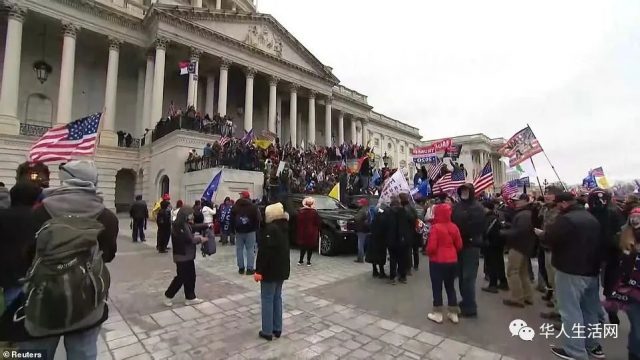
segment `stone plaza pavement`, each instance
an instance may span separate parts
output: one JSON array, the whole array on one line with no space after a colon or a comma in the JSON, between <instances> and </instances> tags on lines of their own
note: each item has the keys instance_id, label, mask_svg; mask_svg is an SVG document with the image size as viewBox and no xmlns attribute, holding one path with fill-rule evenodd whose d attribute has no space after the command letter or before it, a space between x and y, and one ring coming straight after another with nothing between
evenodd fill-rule
<instances>
[{"instance_id":1,"label":"stone plaza pavement","mask_svg":"<svg viewBox=\"0 0 640 360\"><path fill-rule=\"evenodd\" d=\"M431 299L424 269L410 278L408 285L391 286L380 280L371 278L369 265L353 263L353 256L321 257L314 253L313 267L296 267L298 251L291 250L291 276L284 286L284 326L282 338L269 342L259 338L260 320L259 286L252 277L238 274L235 257L235 247L218 245L218 254L203 259L198 253L196 294L206 302L195 306L184 306L182 291L177 295L172 309L162 305L163 293L176 272L170 254L158 254L155 250L155 225L150 223L146 244L133 244L130 239L129 220L121 219L117 257L109 267L112 274L109 320L104 324L99 346L99 359L440 359L444 360L469 359L532 359L551 358L547 344L533 346L522 341L510 339L506 325L515 315L507 315L494 323L463 319L459 325L436 325L426 319ZM496 304L497 309L504 312L513 311ZM511 356L502 356L496 350ZM618 344L624 348L624 340Z\"/></svg>"}]
</instances>

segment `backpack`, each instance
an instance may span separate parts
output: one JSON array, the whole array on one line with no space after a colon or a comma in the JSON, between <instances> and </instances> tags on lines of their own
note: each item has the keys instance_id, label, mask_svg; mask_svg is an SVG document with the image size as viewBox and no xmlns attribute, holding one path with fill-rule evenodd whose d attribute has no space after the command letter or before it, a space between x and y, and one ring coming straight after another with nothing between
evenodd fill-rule
<instances>
[{"instance_id":1,"label":"backpack","mask_svg":"<svg viewBox=\"0 0 640 360\"><path fill-rule=\"evenodd\" d=\"M25 327L30 336L39 337L58 335L90 327L98 323L102 318L110 284L110 274L102 259L102 252L99 248L98 235L104 230L104 226L95 219L69 216L50 218L36 234L36 253L32 264L26 275L24 289L27 297L24 307Z\"/></svg>"}]
</instances>

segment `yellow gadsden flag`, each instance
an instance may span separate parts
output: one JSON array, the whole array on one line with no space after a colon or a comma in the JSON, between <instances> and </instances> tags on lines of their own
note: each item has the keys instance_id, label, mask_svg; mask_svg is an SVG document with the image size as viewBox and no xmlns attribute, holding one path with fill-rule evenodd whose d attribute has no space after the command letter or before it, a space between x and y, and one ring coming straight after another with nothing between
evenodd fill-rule
<instances>
[{"instance_id":1,"label":"yellow gadsden flag","mask_svg":"<svg viewBox=\"0 0 640 360\"><path fill-rule=\"evenodd\" d=\"M332 189L329 193L328 196L336 200L340 201L340 187L338 182Z\"/></svg>"}]
</instances>

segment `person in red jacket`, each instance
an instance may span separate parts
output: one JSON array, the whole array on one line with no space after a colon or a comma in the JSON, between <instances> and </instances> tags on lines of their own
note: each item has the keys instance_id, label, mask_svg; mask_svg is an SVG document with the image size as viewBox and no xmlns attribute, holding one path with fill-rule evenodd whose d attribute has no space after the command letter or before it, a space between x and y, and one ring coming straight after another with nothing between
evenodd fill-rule
<instances>
[{"instance_id":1,"label":"person in red jacket","mask_svg":"<svg viewBox=\"0 0 640 360\"><path fill-rule=\"evenodd\" d=\"M311 266L310 260L314 249L318 246L319 232L320 234L321 219L315 207L315 200L311 197L306 197L302 203L303 207L299 210L297 218L296 237L297 243L300 248L300 256L298 265L302 267L305 253L307 257L307 266Z\"/></svg>"},{"instance_id":2,"label":"person in red jacket","mask_svg":"<svg viewBox=\"0 0 640 360\"><path fill-rule=\"evenodd\" d=\"M430 277L432 286L433 300L433 311L428 314L428 318L437 323L442 323L443 319L443 300L442 291L443 283L447 294L448 306L448 312L447 316L452 323L459 323L458 315L460 311L457 300L454 284L457 272L457 265L458 253L462 248L462 240L459 229L451 220L452 209L449 204L444 203L435 206L433 211L434 215L433 224L430 231L427 249L427 254L429 257Z\"/></svg>"}]
</instances>

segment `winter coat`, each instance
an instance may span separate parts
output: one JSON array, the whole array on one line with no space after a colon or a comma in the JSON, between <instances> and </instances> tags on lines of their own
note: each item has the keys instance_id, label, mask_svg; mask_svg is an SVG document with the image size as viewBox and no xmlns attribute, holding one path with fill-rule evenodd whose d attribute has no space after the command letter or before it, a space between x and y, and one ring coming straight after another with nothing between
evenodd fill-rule
<instances>
[{"instance_id":1,"label":"winter coat","mask_svg":"<svg viewBox=\"0 0 640 360\"><path fill-rule=\"evenodd\" d=\"M576 204L563 214L559 215L547 231L542 241L547 246L551 248L552 254L552 265L559 271L573 275L594 277L598 276L606 244L601 242L600 233L600 225L596 219L580 205Z\"/></svg>"},{"instance_id":2,"label":"winter coat","mask_svg":"<svg viewBox=\"0 0 640 360\"><path fill-rule=\"evenodd\" d=\"M212 224L214 218L216 214L216 210L211 208L207 206L203 206L201 210L202 213L204 217L204 223L207 224Z\"/></svg>"},{"instance_id":3,"label":"winter coat","mask_svg":"<svg viewBox=\"0 0 640 360\"><path fill-rule=\"evenodd\" d=\"M265 212L266 225L262 232L258 242L258 253L256 261L256 272L262 275L262 281L283 281L288 279L290 274L289 241L289 232L288 225L289 215L285 212L281 203L277 203L266 207Z\"/></svg>"},{"instance_id":4,"label":"winter coat","mask_svg":"<svg viewBox=\"0 0 640 360\"><path fill-rule=\"evenodd\" d=\"M385 219L384 221L385 214L388 208L381 208L373 219L371 226L371 240L366 249L365 259L368 263L385 265L387 256L387 246L384 229Z\"/></svg>"},{"instance_id":5,"label":"winter coat","mask_svg":"<svg viewBox=\"0 0 640 360\"><path fill-rule=\"evenodd\" d=\"M460 201L453 206L452 216L452 220L459 228L463 241L464 247L478 246L482 245L482 237L486 227L485 222L485 216L484 209L480 203L475 200L475 190L472 184L466 184L458 187L458 194L459 196L463 188L467 188L470 192L469 199Z\"/></svg>"},{"instance_id":6,"label":"winter coat","mask_svg":"<svg viewBox=\"0 0 640 360\"><path fill-rule=\"evenodd\" d=\"M458 228L451 220L452 208L447 204L435 205L434 214L434 223L431 229L427 246L427 254L431 262L438 263L456 263L458 258L458 253L462 248L462 239Z\"/></svg>"},{"instance_id":7,"label":"winter coat","mask_svg":"<svg viewBox=\"0 0 640 360\"><path fill-rule=\"evenodd\" d=\"M149 216L146 202L145 202L141 200L140 201L136 201L131 205L130 212L130 217L135 221L140 221L148 219Z\"/></svg>"},{"instance_id":8,"label":"winter coat","mask_svg":"<svg viewBox=\"0 0 640 360\"><path fill-rule=\"evenodd\" d=\"M370 233L370 225L368 222L369 214L369 210L368 206L361 206L357 212L354 219L355 221L355 228L357 232L362 233Z\"/></svg>"},{"instance_id":9,"label":"winter coat","mask_svg":"<svg viewBox=\"0 0 640 360\"><path fill-rule=\"evenodd\" d=\"M171 222L172 218L171 211L169 207L170 205L169 201L165 201L163 200L160 204L160 208L157 212L156 217L156 221L159 231L167 229L168 232L171 227Z\"/></svg>"},{"instance_id":10,"label":"winter coat","mask_svg":"<svg viewBox=\"0 0 640 360\"><path fill-rule=\"evenodd\" d=\"M498 216L495 212L491 211L487 212L485 216L486 220L485 222L487 227L484 234L484 242L485 246L496 248L504 248L504 239L500 233L501 226L500 221Z\"/></svg>"},{"instance_id":11,"label":"winter coat","mask_svg":"<svg viewBox=\"0 0 640 360\"><path fill-rule=\"evenodd\" d=\"M416 228L418 217L417 211L413 206L409 205L405 205L404 208L406 212L409 217L409 222L414 225L413 226L414 231L413 232L413 238L411 244L411 246L418 247L422 244L422 236L415 230Z\"/></svg>"},{"instance_id":12,"label":"winter coat","mask_svg":"<svg viewBox=\"0 0 640 360\"><path fill-rule=\"evenodd\" d=\"M537 238L535 234L532 220L533 218L531 207L528 205L522 208L517 209L512 221L510 228L502 230L501 234L505 239L505 245L507 248L515 250L526 256L532 256L536 244Z\"/></svg>"},{"instance_id":13,"label":"winter coat","mask_svg":"<svg viewBox=\"0 0 640 360\"><path fill-rule=\"evenodd\" d=\"M255 204L254 204L248 199L241 198L235 203L231 211L231 225L235 233L248 233L255 232L258 230L261 220L261 216L259 210Z\"/></svg>"},{"instance_id":14,"label":"winter coat","mask_svg":"<svg viewBox=\"0 0 640 360\"><path fill-rule=\"evenodd\" d=\"M296 223L296 242L300 247L312 249L317 247L320 234L320 229L322 221L316 209L303 207L298 212Z\"/></svg>"},{"instance_id":15,"label":"winter coat","mask_svg":"<svg viewBox=\"0 0 640 360\"><path fill-rule=\"evenodd\" d=\"M381 216L382 233L389 249L401 249L411 247L413 243L415 231L415 224L412 224L409 215L403 207L389 207Z\"/></svg>"},{"instance_id":16,"label":"winter coat","mask_svg":"<svg viewBox=\"0 0 640 360\"><path fill-rule=\"evenodd\" d=\"M0 187L0 209L6 209L10 207L11 202L9 190L5 187Z\"/></svg>"},{"instance_id":17,"label":"winter coat","mask_svg":"<svg viewBox=\"0 0 640 360\"><path fill-rule=\"evenodd\" d=\"M189 206L183 206L179 210L171 231L171 238L173 253L173 261L176 263L180 262L193 261L196 255L196 246L199 242L197 238L194 235L195 232L199 232L204 233L207 227L205 224L189 224L188 220L189 216L194 216L193 208Z\"/></svg>"}]
</instances>

